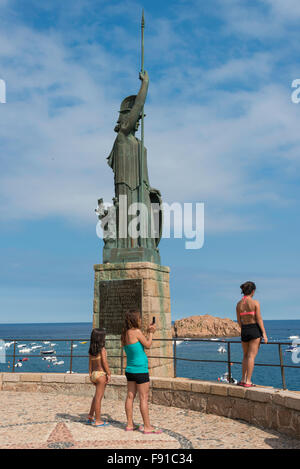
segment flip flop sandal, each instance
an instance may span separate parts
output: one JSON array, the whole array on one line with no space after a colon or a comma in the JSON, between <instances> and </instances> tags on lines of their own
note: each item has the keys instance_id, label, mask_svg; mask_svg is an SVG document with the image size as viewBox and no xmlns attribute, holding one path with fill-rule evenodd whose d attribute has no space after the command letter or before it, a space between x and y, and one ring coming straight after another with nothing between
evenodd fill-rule
<instances>
[{"instance_id":1,"label":"flip flop sandal","mask_svg":"<svg viewBox=\"0 0 300 469\"><path fill-rule=\"evenodd\" d=\"M247 388L252 387L256 387L256 385L252 383L250 384L244 383L243 386Z\"/></svg>"},{"instance_id":2,"label":"flip flop sandal","mask_svg":"<svg viewBox=\"0 0 300 469\"><path fill-rule=\"evenodd\" d=\"M236 384L239 386L244 386L245 383L241 381Z\"/></svg>"},{"instance_id":3,"label":"flip flop sandal","mask_svg":"<svg viewBox=\"0 0 300 469\"><path fill-rule=\"evenodd\" d=\"M93 421L94 423L95 421L94 417L93 419L87 419L86 422L87 425L91 425Z\"/></svg>"},{"instance_id":4,"label":"flip flop sandal","mask_svg":"<svg viewBox=\"0 0 300 469\"><path fill-rule=\"evenodd\" d=\"M110 424L109 422L105 422L102 424L97 425L94 423L92 423L91 426L96 427L105 427L110 425Z\"/></svg>"},{"instance_id":5,"label":"flip flop sandal","mask_svg":"<svg viewBox=\"0 0 300 469\"><path fill-rule=\"evenodd\" d=\"M148 432L144 430L142 430L142 433L145 434L161 434L162 432L162 430L160 429L153 429L152 431Z\"/></svg>"},{"instance_id":6,"label":"flip flop sandal","mask_svg":"<svg viewBox=\"0 0 300 469\"><path fill-rule=\"evenodd\" d=\"M127 427L126 426L125 431L134 431L139 429L141 427L138 425L136 425L132 428Z\"/></svg>"}]
</instances>

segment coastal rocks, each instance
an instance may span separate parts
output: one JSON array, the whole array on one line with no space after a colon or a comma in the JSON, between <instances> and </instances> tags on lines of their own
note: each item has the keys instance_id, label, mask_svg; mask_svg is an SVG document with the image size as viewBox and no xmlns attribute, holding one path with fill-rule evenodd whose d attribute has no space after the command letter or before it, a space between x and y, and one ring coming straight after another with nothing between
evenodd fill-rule
<instances>
[{"instance_id":1,"label":"coastal rocks","mask_svg":"<svg viewBox=\"0 0 300 469\"><path fill-rule=\"evenodd\" d=\"M234 337L240 335L240 329L239 324L228 318L219 318L209 315L200 315L198 316L192 316L175 321L172 331L173 337L187 337L191 338L196 337Z\"/></svg>"}]
</instances>

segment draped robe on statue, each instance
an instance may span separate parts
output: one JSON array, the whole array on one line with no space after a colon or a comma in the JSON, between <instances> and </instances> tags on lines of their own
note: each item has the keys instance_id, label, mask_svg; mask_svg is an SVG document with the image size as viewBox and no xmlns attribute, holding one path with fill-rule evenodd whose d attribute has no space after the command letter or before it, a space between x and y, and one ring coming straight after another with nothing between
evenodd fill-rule
<instances>
[{"instance_id":1,"label":"draped robe on statue","mask_svg":"<svg viewBox=\"0 0 300 469\"><path fill-rule=\"evenodd\" d=\"M113 148L107 160L114 173L115 189L115 196L120 201L120 195L127 195L127 219L128 217L127 227L134 216L128 216L128 209L132 203L142 202L146 205L148 214L148 237L137 239L133 239L128 236L125 238L118 238L118 248L132 248L140 246L151 248L156 248L159 242L161 235L161 218L159 221L159 226L156 227L156 233L155 238L150 238L151 228L151 202L161 204L161 199L159 191L150 187L148 175L147 160L147 151L144 147L143 156L143 200L139 202L140 173L141 141L131 134L126 135L120 130L114 142Z\"/></svg>"}]
</instances>

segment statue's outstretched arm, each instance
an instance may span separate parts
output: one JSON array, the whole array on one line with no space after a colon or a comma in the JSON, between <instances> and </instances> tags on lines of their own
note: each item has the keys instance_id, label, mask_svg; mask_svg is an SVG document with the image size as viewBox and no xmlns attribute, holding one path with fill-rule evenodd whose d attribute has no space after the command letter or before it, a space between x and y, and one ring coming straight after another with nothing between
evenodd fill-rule
<instances>
[{"instance_id":1,"label":"statue's outstretched arm","mask_svg":"<svg viewBox=\"0 0 300 469\"><path fill-rule=\"evenodd\" d=\"M124 133L130 133L135 127L137 122L141 115L145 102L147 94L149 83L149 77L147 72L145 70L144 74L140 73L140 78L142 82L139 92L135 100L135 102L131 110L126 117L126 121L121 125L121 129L122 129Z\"/></svg>"}]
</instances>

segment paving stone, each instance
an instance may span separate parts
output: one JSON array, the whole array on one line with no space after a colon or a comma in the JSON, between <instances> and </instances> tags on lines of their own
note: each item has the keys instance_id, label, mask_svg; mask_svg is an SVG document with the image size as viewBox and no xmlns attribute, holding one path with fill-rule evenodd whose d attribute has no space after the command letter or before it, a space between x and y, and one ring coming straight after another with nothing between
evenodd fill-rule
<instances>
[{"instance_id":1,"label":"paving stone","mask_svg":"<svg viewBox=\"0 0 300 469\"><path fill-rule=\"evenodd\" d=\"M34 393L18 391L2 391L0 403L1 424L0 429L0 449L32 448L51 449L104 448L112 449L125 448L174 449L179 448L188 449L192 448L205 449L269 449L273 448L284 449L300 449L300 441L272 430L266 430L239 420L232 420L225 417L189 410L153 404L149 404L151 423L163 430L163 434L151 435L144 435L139 431L125 432L126 420L124 406L124 400L112 400L107 396L102 403L102 418L110 422L110 426L103 428L94 428L86 424L86 419L92 399L85 396L72 396L59 393ZM134 405L134 411L135 423L142 424L138 401ZM215 396L216 399L221 401L221 397ZM162 393L160 389L155 393ZM289 424L288 420L283 424Z\"/></svg>"}]
</instances>

